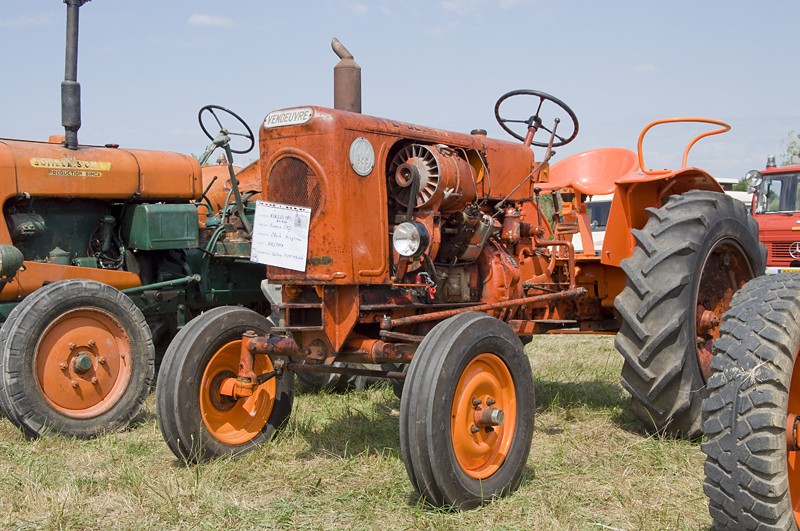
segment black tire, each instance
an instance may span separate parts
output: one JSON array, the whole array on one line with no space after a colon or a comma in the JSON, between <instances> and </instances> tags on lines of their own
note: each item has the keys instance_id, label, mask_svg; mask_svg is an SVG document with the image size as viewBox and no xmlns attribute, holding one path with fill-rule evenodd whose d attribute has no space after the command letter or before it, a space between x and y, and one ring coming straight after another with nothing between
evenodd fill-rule
<instances>
[{"instance_id":1,"label":"black tire","mask_svg":"<svg viewBox=\"0 0 800 531\"><path fill-rule=\"evenodd\" d=\"M41 288L25 299L12 311L0 332L0 379L2 383L0 402L9 419L29 437L38 437L47 434L61 434L83 439L96 437L99 433L123 430L139 412L149 392L154 372L154 349L149 329L141 312L128 297L112 287L92 280L74 279L56 282Z\"/></svg>"},{"instance_id":2,"label":"black tire","mask_svg":"<svg viewBox=\"0 0 800 531\"><path fill-rule=\"evenodd\" d=\"M210 409L214 399L204 384L223 372L235 373L239 360L239 345L244 332L251 330L262 336L268 333L272 325L266 318L251 310L240 307L218 307L202 314L185 325L172 342L165 355L156 390L156 408L161 432L169 447L178 458L189 463L201 462L225 455L238 455L251 451L272 437L290 415L294 397L294 376L290 373L270 380L259 386L254 396L227 404L221 409ZM270 357L258 355L255 360L257 374L271 370L272 365ZM203 407L209 408L204 414Z\"/></svg>"},{"instance_id":3,"label":"black tire","mask_svg":"<svg viewBox=\"0 0 800 531\"><path fill-rule=\"evenodd\" d=\"M535 405L531 368L520 341L508 325L484 313L468 312L443 321L434 328L420 345L410 365L401 401L400 422L401 451L409 477L421 496L431 505L470 509L514 491L519 485L531 445ZM505 420L494 428L475 425L475 410L494 405L505 412Z\"/></svg>"},{"instance_id":4,"label":"black tire","mask_svg":"<svg viewBox=\"0 0 800 531\"><path fill-rule=\"evenodd\" d=\"M800 274L782 274L761 277L748 282L736 295L720 327L720 337L713 345L712 375L708 382L709 397L703 402L705 442L700 446L706 455L704 491L709 498L709 511L717 528L744 530L797 530L800 512L793 512L800 499L800 452L787 452L787 414L800 414L800 373L794 376L796 359L800 345Z\"/></svg>"},{"instance_id":5,"label":"black tire","mask_svg":"<svg viewBox=\"0 0 800 531\"><path fill-rule=\"evenodd\" d=\"M12 314L3 324L0 330L0 407L10 422L16 427L22 431L25 436L32 437L36 435L27 431L17 418L10 398L7 392L7 388L4 382L5 367L4 358L2 355L2 346L5 345L7 333L13 326L12 322L16 320L16 316Z\"/></svg>"},{"instance_id":6,"label":"black tire","mask_svg":"<svg viewBox=\"0 0 800 531\"><path fill-rule=\"evenodd\" d=\"M746 282L765 271L765 247L758 242L758 226L754 219L747 215L744 204L724 194L705 191L691 191L679 196L671 196L661 209L647 208L649 218L643 230L632 230L636 245L630 258L623 260L621 265L627 277L625 290L614 301L622 320L622 325L614 344L624 358L620 384L632 395L631 410L648 428L691 439L701 435L701 403L707 394L705 386L711 354L710 345L719 328L710 328L699 335L697 314L700 303L719 318L727 308L733 293Z\"/></svg>"}]
</instances>

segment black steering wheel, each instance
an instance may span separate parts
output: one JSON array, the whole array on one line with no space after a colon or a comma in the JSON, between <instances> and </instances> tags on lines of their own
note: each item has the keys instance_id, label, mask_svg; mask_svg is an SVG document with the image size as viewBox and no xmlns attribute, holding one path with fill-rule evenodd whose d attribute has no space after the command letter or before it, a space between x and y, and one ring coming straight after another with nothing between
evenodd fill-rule
<instances>
[{"instance_id":1,"label":"black steering wheel","mask_svg":"<svg viewBox=\"0 0 800 531\"><path fill-rule=\"evenodd\" d=\"M525 141L525 136L519 134L506 125L508 123L520 123L526 125L526 132L532 127L537 130L542 129L552 134L551 130L544 126L539 114L545 101L550 101L566 112L573 122L573 129L571 135L565 138L565 137L557 133L554 139L553 147L563 146L574 140L578 133L579 127L577 118L573 110L563 102L553 96L543 92L529 89L519 89L504 94L497 102L495 106L495 116L498 122L505 131L518 140ZM499 110L502 103L513 96L532 96L539 99L535 114L526 120L510 119L501 117ZM531 145L539 147L547 147L550 142L537 142L531 141Z\"/></svg>"},{"instance_id":2,"label":"black steering wheel","mask_svg":"<svg viewBox=\"0 0 800 531\"><path fill-rule=\"evenodd\" d=\"M240 136L250 140L250 144L248 148L244 150L236 150L231 148L231 152L239 154L247 153L253 149L255 142L253 132L243 119L233 112L223 107L216 105L206 105L199 110L198 119L202 130L210 140L215 141L218 136L210 134L204 125L203 120L203 114L206 110L213 116L218 126L220 131L226 135L236 136ZM247 131L247 134L233 132L224 127L215 112L216 109L232 116L242 124Z\"/></svg>"}]
</instances>

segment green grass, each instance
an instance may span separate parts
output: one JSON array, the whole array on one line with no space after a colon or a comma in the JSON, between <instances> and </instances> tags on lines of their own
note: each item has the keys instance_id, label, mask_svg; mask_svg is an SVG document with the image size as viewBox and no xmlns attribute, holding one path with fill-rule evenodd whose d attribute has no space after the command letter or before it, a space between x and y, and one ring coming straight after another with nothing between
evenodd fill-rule
<instances>
[{"instance_id":1,"label":"green grass","mask_svg":"<svg viewBox=\"0 0 800 531\"><path fill-rule=\"evenodd\" d=\"M90 530L111 529L152 530L259 529L397 529L602 530L610 528L624 530L708 529L710 522L702 489L703 457L698 444L647 435L628 411L629 397L618 384L621 361L610 337L544 336L528 346L536 387L536 429L521 488L513 495L476 510L461 513L426 509L413 491L400 456L398 433L399 401L388 386L345 394L298 395L290 422L274 441L247 456L188 467L179 464L163 442L155 420L153 396L131 430L86 441L54 437L27 442L4 417L0 422L0 527L5 530Z\"/></svg>"}]
</instances>

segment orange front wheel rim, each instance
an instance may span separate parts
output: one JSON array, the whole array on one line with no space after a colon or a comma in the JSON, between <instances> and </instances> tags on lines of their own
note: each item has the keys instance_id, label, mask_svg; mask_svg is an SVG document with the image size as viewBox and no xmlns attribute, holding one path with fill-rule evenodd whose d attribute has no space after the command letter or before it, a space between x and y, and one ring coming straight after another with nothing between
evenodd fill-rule
<instances>
[{"instance_id":1,"label":"orange front wheel rim","mask_svg":"<svg viewBox=\"0 0 800 531\"><path fill-rule=\"evenodd\" d=\"M276 393L276 381L271 379L255 388L252 396L235 400L219 393L220 385L227 378L237 376L241 349L241 339L228 343L214 353L204 371L200 389L200 407L204 424L214 438L226 444L237 445L250 441L264 429L272 412ZM268 356L256 356L254 360L254 371L259 375L273 370L273 366Z\"/></svg>"},{"instance_id":2,"label":"orange front wheel rim","mask_svg":"<svg viewBox=\"0 0 800 531\"><path fill-rule=\"evenodd\" d=\"M500 357L490 353L483 353L471 360L463 372L456 388L451 417L451 430L453 447L457 461L464 472L469 476L476 479L486 479L495 473L503 463L513 440L516 422L516 395L513 379L509 370ZM484 425L476 421L476 412L488 407L502 411L502 423L494 426Z\"/></svg>"},{"instance_id":3,"label":"orange front wheel rim","mask_svg":"<svg viewBox=\"0 0 800 531\"><path fill-rule=\"evenodd\" d=\"M111 409L123 396L130 383L133 363L131 341L123 326L112 314L98 308L77 308L61 315L46 328L36 345L34 364L37 384L45 399L56 411L68 417L80 419L95 417Z\"/></svg>"}]
</instances>

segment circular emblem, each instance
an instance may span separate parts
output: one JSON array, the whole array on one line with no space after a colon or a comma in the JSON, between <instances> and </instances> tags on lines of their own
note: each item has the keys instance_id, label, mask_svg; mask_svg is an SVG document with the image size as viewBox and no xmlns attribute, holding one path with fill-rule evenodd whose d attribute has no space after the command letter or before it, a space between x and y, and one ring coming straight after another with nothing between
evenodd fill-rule
<instances>
[{"instance_id":1,"label":"circular emblem","mask_svg":"<svg viewBox=\"0 0 800 531\"><path fill-rule=\"evenodd\" d=\"M800 242L795 242L790 245L789 252L790 256L795 259L800 259Z\"/></svg>"},{"instance_id":2,"label":"circular emblem","mask_svg":"<svg viewBox=\"0 0 800 531\"><path fill-rule=\"evenodd\" d=\"M374 166L375 160L375 156L374 151L369 141L362 137L358 137L352 143L350 149L349 156L352 168L359 176L366 176L370 174Z\"/></svg>"}]
</instances>

